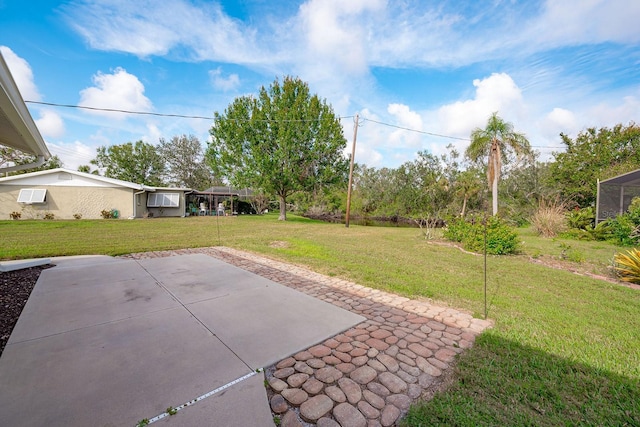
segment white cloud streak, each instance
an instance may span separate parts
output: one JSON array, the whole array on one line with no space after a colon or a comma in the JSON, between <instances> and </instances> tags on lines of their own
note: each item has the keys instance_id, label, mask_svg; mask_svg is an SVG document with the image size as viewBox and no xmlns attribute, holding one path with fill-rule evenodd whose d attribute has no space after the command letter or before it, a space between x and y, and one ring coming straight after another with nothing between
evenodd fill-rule
<instances>
[{"instance_id":1,"label":"white cloud streak","mask_svg":"<svg viewBox=\"0 0 640 427\"><path fill-rule=\"evenodd\" d=\"M163 4L150 0L129 1L125 0L88 0L74 3L61 9L70 26L83 36L92 48L100 50L127 52L141 57L162 56L172 53L178 57L185 55L192 60L216 60L227 62L246 64L256 63L266 60L261 50L256 48L256 34L253 29L226 15L219 4L214 2L195 4L178 0Z\"/></svg>"},{"instance_id":2,"label":"white cloud streak","mask_svg":"<svg viewBox=\"0 0 640 427\"><path fill-rule=\"evenodd\" d=\"M223 74L222 69L223 68L219 67L217 69L209 71L209 75L212 81L213 87L224 92L236 90L240 85L240 79L238 74L229 74L226 78Z\"/></svg>"}]
</instances>

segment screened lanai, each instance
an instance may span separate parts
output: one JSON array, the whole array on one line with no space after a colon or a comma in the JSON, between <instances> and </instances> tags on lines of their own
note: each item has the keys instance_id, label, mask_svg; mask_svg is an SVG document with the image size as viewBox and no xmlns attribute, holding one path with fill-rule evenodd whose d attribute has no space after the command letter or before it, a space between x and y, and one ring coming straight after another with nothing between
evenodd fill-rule
<instances>
[{"instance_id":1,"label":"screened lanai","mask_svg":"<svg viewBox=\"0 0 640 427\"><path fill-rule=\"evenodd\" d=\"M253 213L251 206L247 201L253 194L251 190L247 189L237 189L227 186L215 186L202 191L195 191L189 194L187 202L188 209L187 214L192 215L232 215Z\"/></svg>"},{"instance_id":2,"label":"screened lanai","mask_svg":"<svg viewBox=\"0 0 640 427\"><path fill-rule=\"evenodd\" d=\"M640 197L640 169L611 178L602 181L598 180L598 186L596 208L596 223L615 217L627 211L634 197Z\"/></svg>"}]
</instances>

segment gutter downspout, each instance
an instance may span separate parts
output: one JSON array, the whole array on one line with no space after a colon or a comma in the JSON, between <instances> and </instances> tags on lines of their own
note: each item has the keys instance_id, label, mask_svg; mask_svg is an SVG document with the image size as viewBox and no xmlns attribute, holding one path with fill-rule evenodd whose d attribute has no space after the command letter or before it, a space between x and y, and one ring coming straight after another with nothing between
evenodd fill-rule
<instances>
[{"instance_id":1,"label":"gutter downspout","mask_svg":"<svg viewBox=\"0 0 640 427\"><path fill-rule=\"evenodd\" d=\"M0 168L0 173L5 173L5 176L8 176L8 173L22 170L35 168L39 167L43 165L45 161L44 155L38 155L36 162L27 164L11 166L9 167Z\"/></svg>"},{"instance_id":2,"label":"gutter downspout","mask_svg":"<svg viewBox=\"0 0 640 427\"><path fill-rule=\"evenodd\" d=\"M142 194L146 192L147 191L143 189L143 190L134 193L133 204L133 217L134 219L137 218L137 197L135 196Z\"/></svg>"}]
</instances>

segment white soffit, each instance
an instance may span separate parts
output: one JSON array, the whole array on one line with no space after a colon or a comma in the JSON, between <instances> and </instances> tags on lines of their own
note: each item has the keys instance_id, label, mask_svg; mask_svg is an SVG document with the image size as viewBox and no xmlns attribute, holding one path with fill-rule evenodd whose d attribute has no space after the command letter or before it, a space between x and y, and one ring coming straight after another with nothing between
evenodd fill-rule
<instances>
[{"instance_id":1,"label":"white soffit","mask_svg":"<svg viewBox=\"0 0 640 427\"><path fill-rule=\"evenodd\" d=\"M22 98L15 82L3 57L0 52L0 144L30 154L38 156L43 156L47 160L51 155L26 106Z\"/></svg>"}]
</instances>

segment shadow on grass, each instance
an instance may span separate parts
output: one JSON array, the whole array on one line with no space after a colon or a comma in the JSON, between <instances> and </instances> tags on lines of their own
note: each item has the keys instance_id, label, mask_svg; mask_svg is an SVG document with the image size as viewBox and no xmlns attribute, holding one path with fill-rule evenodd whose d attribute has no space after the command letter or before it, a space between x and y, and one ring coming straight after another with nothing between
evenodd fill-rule
<instances>
[{"instance_id":1,"label":"shadow on grass","mask_svg":"<svg viewBox=\"0 0 640 427\"><path fill-rule=\"evenodd\" d=\"M460 356L456 368L456 380L447 391L436 394L431 401L413 406L401 426L558 426L562 425L615 426L640 426L640 381L624 377L567 360L498 336L491 330L478 337L474 347Z\"/></svg>"}]
</instances>

